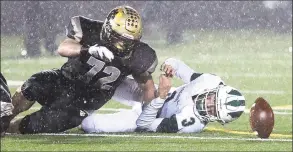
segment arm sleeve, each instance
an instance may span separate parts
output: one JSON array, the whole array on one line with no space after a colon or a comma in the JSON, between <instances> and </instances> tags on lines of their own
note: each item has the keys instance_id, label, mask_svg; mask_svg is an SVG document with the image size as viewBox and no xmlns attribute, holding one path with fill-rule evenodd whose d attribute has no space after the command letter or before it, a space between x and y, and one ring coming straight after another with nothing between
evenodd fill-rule
<instances>
[{"instance_id":1,"label":"arm sleeve","mask_svg":"<svg viewBox=\"0 0 293 152\"><path fill-rule=\"evenodd\" d=\"M80 42L82 40L83 34L81 26L80 17L81 16L75 16L71 18L69 23L67 27L66 28L66 36L69 38L76 40L78 42Z\"/></svg>"},{"instance_id":2,"label":"arm sleeve","mask_svg":"<svg viewBox=\"0 0 293 152\"><path fill-rule=\"evenodd\" d=\"M196 72L187 65L181 61L173 58L171 58L167 59L164 63L164 64L171 65L173 67L175 74L175 76L182 80L184 83L188 83L193 80L200 76L203 73L198 73Z\"/></svg>"},{"instance_id":3,"label":"arm sleeve","mask_svg":"<svg viewBox=\"0 0 293 152\"><path fill-rule=\"evenodd\" d=\"M162 120L162 118L158 119L156 119L157 114L159 110L163 105L164 103L164 99L160 99L159 97L154 99L151 102L143 107L143 111L142 112L138 118L136 122L137 128L143 130L145 129L149 131L155 131L158 125Z\"/></svg>"},{"instance_id":4,"label":"arm sleeve","mask_svg":"<svg viewBox=\"0 0 293 152\"><path fill-rule=\"evenodd\" d=\"M141 80L140 82L142 83L149 79L151 75L155 70L155 67L156 69L158 63L158 59L155 51L151 47L144 43L139 43L134 46L133 57L130 64L132 70L132 74L137 80Z\"/></svg>"}]
</instances>

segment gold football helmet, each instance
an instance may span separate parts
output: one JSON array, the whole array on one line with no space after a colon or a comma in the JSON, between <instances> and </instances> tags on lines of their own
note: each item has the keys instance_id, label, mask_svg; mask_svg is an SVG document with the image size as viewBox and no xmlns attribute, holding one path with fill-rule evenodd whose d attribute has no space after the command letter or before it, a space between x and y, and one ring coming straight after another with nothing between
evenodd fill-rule
<instances>
[{"instance_id":1,"label":"gold football helmet","mask_svg":"<svg viewBox=\"0 0 293 152\"><path fill-rule=\"evenodd\" d=\"M140 40L142 36L142 20L138 12L134 9L128 6L119 6L110 11L103 25L101 33L101 39L109 43L116 48L117 52L113 52L120 56L124 56L130 54L130 48L134 45L135 41L140 41Z\"/></svg>"}]
</instances>

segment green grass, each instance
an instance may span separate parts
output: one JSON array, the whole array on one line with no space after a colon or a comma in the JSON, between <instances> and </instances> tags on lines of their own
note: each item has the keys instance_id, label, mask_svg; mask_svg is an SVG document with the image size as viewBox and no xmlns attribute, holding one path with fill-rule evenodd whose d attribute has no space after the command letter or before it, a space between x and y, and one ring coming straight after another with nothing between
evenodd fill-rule
<instances>
[{"instance_id":1,"label":"green grass","mask_svg":"<svg viewBox=\"0 0 293 152\"><path fill-rule=\"evenodd\" d=\"M24 149L30 151L39 151L45 149L52 151L58 151L61 149L68 151L93 151L97 150L104 151L213 151L217 150L222 151L259 151L263 150L268 151L280 151L291 150L291 143L287 142L271 142L249 141L230 141L228 142L224 140L204 140L182 139L165 139L155 138L130 138L108 137L87 137L65 136L33 136L25 135L23 136L10 136L10 138L5 138L4 142L7 143L0 146L5 150L11 149L14 145L19 145L12 149L14 150L23 151ZM266 147L270 145L271 148ZM154 135L150 133L149 135Z\"/></svg>"},{"instance_id":2,"label":"green grass","mask_svg":"<svg viewBox=\"0 0 293 152\"><path fill-rule=\"evenodd\" d=\"M173 57L183 60L188 65L199 72L209 72L221 76L226 83L243 91L246 98L246 107L248 110L257 97L261 96L268 100L272 107L277 106L292 105L292 54L287 50L292 44L292 35L278 35L265 31L233 31L203 32L190 31L184 35L186 40L182 44L166 46L164 40L158 39L154 36L152 40L145 39L156 51L159 59L159 66L166 58ZM1 150L14 151L59 151L63 150L70 151L165 151L292 151L292 146L291 142L272 141L267 142L259 141L222 140L200 139L191 139L151 138L142 136L158 136L213 137L258 138L251 131L249 124L249 114L243 114L239 119L232 123L222 126L217 123L211 123L201 134L139 134L135 133L129 134L137 137L114 137L110 136L100 137L66 136L15 135L9 135L2 139L1 144ZM35 73L45 69L59 68L67 59L60 57L47 57L36 59L15 59L22 47L22 39L18 37L1 37L2 42L1 47L1 71L8 80L25 80ZM285 139L292 138L292 115L275 115L275 126L271 138ZM130 108L114 101L110 101L102 108ZM159 68L157 68L153 76L157 84L160 73ZM183 83L175 78L173 82L173 86L178 86ZM81 133L83 132L76 128L69 131L71 133ZM256 91L261 91L282 92L280 93L269 93L263 94ZM24 115L32 112L36 110L30 110L21 114ZM11 87L11 93L15 92L16 87ZM285 112L292 112L292 110L277 110ZM99 113L108 113L108 112L100 110ZM227 132L227 130L238 131L236 132Z\"/></svg>"}]
</instances>

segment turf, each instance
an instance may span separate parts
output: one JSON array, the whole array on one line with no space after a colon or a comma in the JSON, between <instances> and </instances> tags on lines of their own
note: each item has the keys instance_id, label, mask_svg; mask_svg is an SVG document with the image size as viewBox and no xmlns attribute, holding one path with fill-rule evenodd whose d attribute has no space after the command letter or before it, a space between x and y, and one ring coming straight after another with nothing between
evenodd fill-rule
<instances>
[{"instance_id":1,"label":"turf","mask_svg":"<svg viewBox=\"0 0 293 152\"><path fill-rule=\"evenodd\" d=\"M246 108L249 109L257 97L261 96L268 100L271 106L281 106L292 105L292 54L288 49L292 44L292 35L279 35L266 31L188 31L185 35L185 39L183 43L175 45L166 45L164 40L152 36L153 40L145 39L156 51L159 59L159 65L167 58L172 57L180 59L198 72L207 72L216 74L222 77L226 83L243 91L246 99ZM249 124L249 114L246 113L233 123L222 126L216 123L210 123L203 133L197 134L141 134L133 133L128 137L105 136L101 137L69 136L19 135L8 135L1 140L1 150L10 151L102 151L292 151L292 142L278 141L252 141L232 140L208 139L172 138L173 136L192 137L204 137L223 138L230 137L241 139L249 138L252 139L258 139L251 131ZM20 51L23 47L21 37L12 36L8 37L1 36L1 71L8 80L25 80L35 73L47 69L58 68L68 59L57 56L47 56L37 59L20 59ZM272 134L271 139L292 139L292 115L279 115L275 114L275 126ZM130 108L113 101L111 101L102 108ZM153 76L157 84L160 73L159 68L157 68ZM178 86L183 83L175 78L173 82L173 86ZM76 128L69 131L69 133L84 133L80 130ZM170 136L170 138L153 138L144 136ZM288 110L279 110L277 111L292 113L292 108ZM11 92L14 93L16 88L11 86ZM24 115L34 111L30 110L21 114ZM108 111L99 110L100 113L108 113ZM120 133L123 135L129 135L129 133Z\"/></svg>"}]
</instances>

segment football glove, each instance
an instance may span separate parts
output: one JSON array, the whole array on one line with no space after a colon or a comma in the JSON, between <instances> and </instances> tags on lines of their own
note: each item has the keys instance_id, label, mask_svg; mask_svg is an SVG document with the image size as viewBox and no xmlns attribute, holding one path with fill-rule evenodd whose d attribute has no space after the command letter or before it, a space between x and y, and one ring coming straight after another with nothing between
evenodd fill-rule
<instances>
[{"instance_id":1,"label":"football glove","mask_svg":"<svg viewBox=\"0 0 293 152\"><path fill-rule=\"evenodd\" d=\"M12 103L8 103L0 101L1 103L1 117L8 116L12 115L12 111L14 107L13 107Z\"/></svg>"},{"instance_id":2,"label":"football glove","mask_svg":"<svg viewBox=\"0 0 293 152\"><path fill-rule=\"evenodd\" d=\"M89 50L89 54L90 54L94 57L100 59L104 60L102 61L110 62L114 59L114 55L113 54L110 50L103 46L98 46L97 44L95 45L90 47Z\"/></svg>"}]
</instances>

